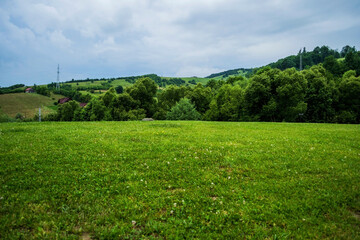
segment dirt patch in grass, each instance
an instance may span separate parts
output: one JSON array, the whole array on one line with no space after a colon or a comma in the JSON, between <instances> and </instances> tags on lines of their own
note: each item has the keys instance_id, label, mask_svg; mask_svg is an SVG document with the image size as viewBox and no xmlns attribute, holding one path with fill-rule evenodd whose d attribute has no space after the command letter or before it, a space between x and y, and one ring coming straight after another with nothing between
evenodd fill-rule
<instances>
[{"instance_id":1,"label":"dirt patch in grass","mask_svg":"<svg viewBox=\"0 0 360 240\"><path fill-rule=\"evenodd\" d=\"M350 211L350 212L354 218L358 221L360 221L360 211Z\"/></svg>"},{"instance_id":2,"label":"dirt patch in grass","mask_svg":"<svg viewBox=\"0 0 360 240\"><path fill-rule=\"evenodd\" d=\"M82 240L90 240L91 239L91 235L88 233L83 233L80 238Z\"/></svg>"}]
</instances>

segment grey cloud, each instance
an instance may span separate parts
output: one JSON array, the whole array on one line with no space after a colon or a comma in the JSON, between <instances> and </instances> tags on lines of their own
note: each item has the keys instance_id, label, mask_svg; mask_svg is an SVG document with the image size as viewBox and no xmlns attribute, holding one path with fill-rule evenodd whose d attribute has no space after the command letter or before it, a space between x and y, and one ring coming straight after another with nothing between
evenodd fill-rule
<instances>
[{"instance_id":1,"label":"grey cloud","mask_svg":"<svg viewBox=\"0 0 360 240\"><path fill-rule=\"evenodd\" d=\"M300 47L311 49L318 45L328 45L333 48L340 48L347 44L358 46L360 19L358 15L360 8L358 1L307 1L268 0L262 1L238 0L183 0L179 1L157 0L152 1L140 0L126 0L122 1L108 0L99 1L91 0L66 0L49 2L44 0L3 0L0 4L0 72L0 86L22 82L27 84L52 82L55 78L56 67L59 62L62 67L62 80L80 77L109 77L153 73L170 76L204 76L214 72L233 68L261 66L277 59L297 52Z\"/></svg>"}]
</instances>

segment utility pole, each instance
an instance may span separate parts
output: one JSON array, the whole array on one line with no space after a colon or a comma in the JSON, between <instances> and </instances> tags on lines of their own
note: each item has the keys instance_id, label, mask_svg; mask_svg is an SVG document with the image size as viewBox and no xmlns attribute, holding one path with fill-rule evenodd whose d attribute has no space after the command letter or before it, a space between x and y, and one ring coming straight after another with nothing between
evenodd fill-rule
<instances>
[{"instance_id":1,"label":"utility pole","mask_svg":"<svg viewBox=\"0 0 360 240\"><path fill-rule=\"evenodd\" d=\"M60 72L59 69L59 65L58 63L57 73L57 77L56 90L60 90L59 76Z\"/></svg>"},{"instance_id":2,"label":"utility pole","mask_svg":"<svg viewBox=\"0 0 360 240\"><path fill-rule=\"evenodd\" d=\"M300 67L299 68L301 72L302 70L302 52L300 48Z\"/></svg>"},{"instance_id":3,"label":"utility pole","mask_svg":"<svg viewBox=\"0 0 360 240\"><path fill-rule=\"evenodd\" d=\"M39 122L41 122L41 108L39 106Z\"/></svg>"}]
</instances>

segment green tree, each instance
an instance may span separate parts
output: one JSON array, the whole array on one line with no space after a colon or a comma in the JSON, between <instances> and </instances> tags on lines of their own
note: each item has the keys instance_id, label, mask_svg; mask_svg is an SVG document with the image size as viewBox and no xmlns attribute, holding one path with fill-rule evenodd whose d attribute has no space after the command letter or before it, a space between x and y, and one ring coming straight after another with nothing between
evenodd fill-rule
<instances>
[{"instance_id":1,"label":"green tree","mask_svg":"<svg viewBox=\"0 0 360 240\"><path fill-rule=\"evenodd\" d=\"M115 88L115 89L118 94L124 93L123 92L123 86L120 85Z\"/></svg>"},{"instance_id":2,"label":"green tree","mask_svg":"<svg viewBox=\"0 0 360 240\"><path fill-rule=\"evenodd\" d=\"M34 85L34 87L36 86L36 93L46 96L50 97L50 92L47 87L43 86L39 86Z\"/></svg>"},{"instance_id":3,"label":"green tree","mask_svg":"<svg viewBox=\"0 0 360 240\"><path fill-rule=\"evenodd\" d=\"M341 57L345 57L347 54L351 52L353 53L357 52L356 51L355 45L354 47L349 47L351 46L347 45L343 47L340 54L341 54Z\"/></svg>"},{"instance_id":4,"label":"green tree","mask_svg":"<svg viewBox=\"0 0 360 240\"><path fill-rule=\"evenodd\" d=\"M196 109L199 113L204 114L209 108L210 103L212 99L212 92L210 87L203 87L201 83L198 83L195 87L195 88L190 91L189 90L187 96L195 105Z\"/></svg>"},{"instance_id":5,"label":"green tree","mask_svg":"<svg viewBox=\"0 0 360 240\"><path fill-rule=\"evenodd\" d=\"M140 102L135 100L127 93L121 93L123 94L119 94L117 98L113 101L110 111L113 120L122 121L126 121L135 118L132 116L138 116L138 118L141 114L145 114L145 110L139 108ZM129 114L130 111L133 111L130 115ZM134 111L138 111L139 112L134 112Z\"/></svg>"},{"instance_id":6,"label":"green tree","mask_svg":"<svg viewBox=\"0 0 360 240\"><path fill-rule=\"evenodd\" d=\"M257 71L257 73L251 78L249 86L246 88L244 97L245 105L245 110L247 111L247 115L253 120L258 121L258 120L267 121L272 121L276 120L272 118L277 115L275 109L268 117L269 109L269 105L273 104L270 100L276 96L277 92L277 88L279 85L279 74L282 72L278 69L272 69L268 66Z\"/></svg>"},{"instance_id":7,"label":"green tree","mask_svg":"<svg viewBox=\"0 0 360 240\"><path fill-rule=\"evenodd\" d=\"M103 101L105 106L108 107L112 104L116 97L116 92L114 88L112 86L104 95L102 98Z\"/></svg>"},{"instance_id":8,"label":"green tree","mask_svg":"<svg viewBox=\"0 0 360 240\"><path fill-rule=\"evenodd\" d=\"M170 120L198 120L201 118L201 114L200 113L196 111L194 104L191 103L189 99L185 98L182 98L176 105L171 108L171 109L167 114L167 119Z\"/></svg>"},{"instance_id":9,"label":"green tree","mask_svg":"<svg viewBox=\"0 0 360 240\"><path fill-rule=\"evenodd\" d=\"M344 63L346 68L346 70L354 70L356 71L356 75L359 76L360 74L360 52L355 53L353 52L349 52L345 57Z\"/></svg>"},{"instance_id":10,"label":"green tree","mask_svg":"<svg viewBox=\"0 0 360 240\"><path fill-rule=\"evenodd\" d=\"M86 109L84 107L81 107L77 108L74 112L73 121L85 121L87 120L86 113Z\"/></svg>"},{"instance_id":11,"label":"green tree","mask_svg":"<svg viewBox=\"0 0 360 240\"><path fill-rule=\"evenodd\" d=\"M304 114L308 105L305 102L305 97L307 85L307 82L304 76L299 72L295 70L295 68L285 70L278 75L278 86L276 89L276 100L278 112L278 119L281 121L286 121L290 122L298 120L299 114Z\"/></svg>"},{"instance_id":12,"label":"green tree","mask_svg":"<svg viewBox=\"0 0 360 240\"><path fill-rule=\"evenodd\" d=\"M341 77L343 73L343 68L342 64L338 61L337 60L334 56L329 56L327 57L326 57L323 64L324 68L335 76L337 77Z\"/></svg>"},{"instance_id":13,"label":"green tree","mask_svg":"<svg viewBox=\"0 0 360 240\"><path fill-rule=\"evenodd\" d=\"M304 70L302 73L307 81L307 86L305 100L307 104L307 109L304 117L307 121L314 122L328 122L332 121L335 113L333 106L333 100L335 92L335 83L329 81L326 77L326 72L325 68L320 65L312 66L309 70Z\"/></svg>"},{"instance_id":14,"label":"green tree","mask_svg":"<svg viewBox=\"0 0 360 240\"><path fill-rule=\"evenodd\" d=\"M185 97L187 94L188 89L186 87L182 86L175 86L171 85L167 87L162 91L163 92L158 93L157 97L158 99L158 103L159 107L165 110L165 111L169 111L180 99Z\"/></svg>"},{"instance_id":15,"label":"green tree","mask_svg":"<svg viewBox=\"0 0 360 240\"><path fill-rule=\"evenodd\" d=\"M89 118L86 120L95 121L99 121L103 120L105 116L106 108L103 102L104 101L100 101L96 98L93 98L88 104L85 109L86 109L87 113L86 116Z\"/></svg>"},{"instance_id":16,"label":"green tree","mask_svg":"<svg viewBox=\"0 0 360 240\"><path fill-rule=\"evenodd\" d=\"M58 107L58 113L60 122L61 121L72 121L74 116L74 112L80 107L78 103L75 101L69 101L69 102L62 104Z\"/></svg>"},{"instance_id":17,"label":"green tree","mask_svg":"<svg viewBox=\"0 0 360 240\"><path fill-rule=\"evenodd\" d=\"M210 109L206 113L205 118L209 120L220 121L237 121L242 118L243 100L243 90L238 86L233 86L226 84L221 87L216 95L210 104Z\"/></svg>"},{"instance_id":18,"label":"green tree","mask_svg":"<svg viewBox=\"0 0 360 240\"><path fill-rule=\"evenodd\" d=\"M154 98L156 94L158 88L154 81L150 78L148 77L144 77L146 78L141 78L136 81L135 84L130 87L126 89L126 92L135 100L139 101L140 105L140 108L144 109L146 113L146 116L150 117L155 113L156 109L156 102Z\"/></svg>"},{"instance_id":19,"label":"green tree","mask_svg":"<svg viewBox=\"0 0 360 240\"><path fill-rule=\"evenodd\" d=\"M358 124L360 121L360 77L356 77L356 74L354 70L350 70L344 74L343 78L339 86L339 107L340 113L345 111L348 113L343 113L343 115L353 115L353 117L347 117L347 119L351 119L351 118L355 119L355 121L351 123L357 122Z\"/></svg>"}]
</instances>

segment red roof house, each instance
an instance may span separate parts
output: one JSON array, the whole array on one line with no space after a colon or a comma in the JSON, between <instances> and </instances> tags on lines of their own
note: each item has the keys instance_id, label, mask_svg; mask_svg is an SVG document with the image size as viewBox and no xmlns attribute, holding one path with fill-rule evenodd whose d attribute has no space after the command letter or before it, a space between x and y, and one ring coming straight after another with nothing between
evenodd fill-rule
<instances>
[{"instance_id":1,"label":"red roof house","mask_svg":"<svg viewBox=\"0 0 360 240\"><path fill-rule=\"evenodd\" d=\"M62 98L58 100L58 104L63 104L72 100L71 98L67 97L63 98Z\"/></svg>"},{"instance_id":2,"label":"red roof house","mask_svg":"<svg viewBox=\"0 0 360 240\"><path fill-rule=\"evenodd\" d=\"M25 91L25 93L34 93L35 92L33 88L27 88Z\"/></svg>"}]
</instances>

